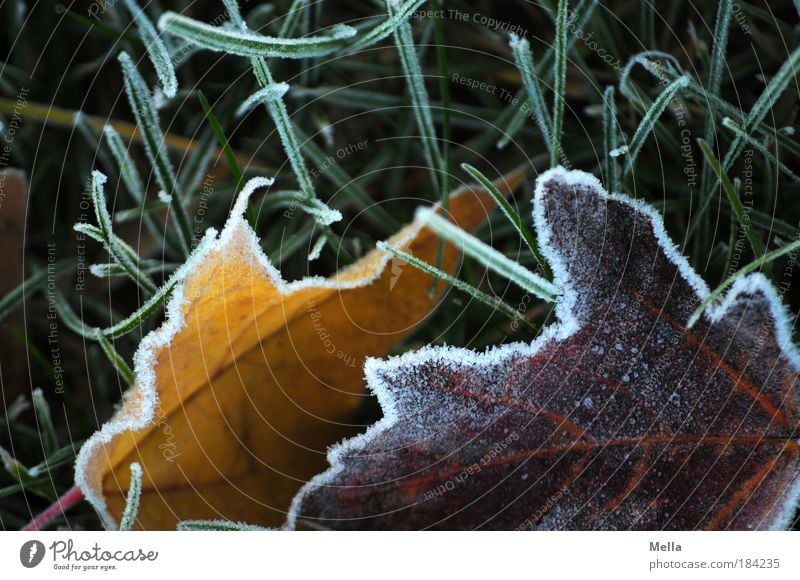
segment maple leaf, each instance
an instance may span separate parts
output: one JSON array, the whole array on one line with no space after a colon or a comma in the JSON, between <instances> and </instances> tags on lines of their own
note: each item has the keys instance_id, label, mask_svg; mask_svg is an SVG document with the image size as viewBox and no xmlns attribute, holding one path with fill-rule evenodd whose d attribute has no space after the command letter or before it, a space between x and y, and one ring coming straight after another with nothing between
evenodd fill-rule
<instances>
[{"instance_id":1,"label":"maple leaf","mask_svg":"<svg viewBox=\"0 0 800 580\"><path fill-rule=\"evenodd\" d=\"M136 385L124 395L122 408L84 444L76 461L76 482L108 528L115 528L124 508L132 462L140 463L144 474L136 526L147 529L174 529L178 520L221 519L271 526L284 522L290 501L302 484L325 467L325 450L329 445L361 430L354 415L365 398L362 366L367 356L381 356L422 322L439 299L430 295L432 278L419 270L388 268L389 257L377 250L329 278L308 278L287 284L263 253L255 234L242 215L255 187L269 185L266 180L253 180L244 188L220 236L210 232L184 267L185 276L168 304L166 324L144 338L135 356ZM478 187L466 187L450 196L449 215L455 223L468 230L482 222L495 203L490 193ZM439 238L418 222L401 230L390 241L435 263ZM521 182L525 173L521 168L498 180L496 186L507 193ZM454 270L458 251L448 243L443 256L443 270Z\"/></svg>"},{"instance_id":2,"label":"maple leaf","mask_svg":"<svg viewBox=\"0 0 800 580\"><path fill-rule=\"evenodd\" d=\"M365 368L370 387L379 397L385 417L365 434L333 447L328 457L333 467L313 480L296 496L287 528L301 521L318 528L393 529L768 529L785 527L791 520L800 495L800 398L797 386L800 357L791 342L789 320L772 285L760 274L738 280L721 303L714 305L690 331L685 323L709 290L667 236L660 215L643 203L620 195L607 195L593 176L559 168L540 176L535 199L535 223L541 244L563 293L555 311L559 320L532 343L503 346L482 354L453 348L430 348L386 361L369 360Z\"/></svg>"}]
</instances>

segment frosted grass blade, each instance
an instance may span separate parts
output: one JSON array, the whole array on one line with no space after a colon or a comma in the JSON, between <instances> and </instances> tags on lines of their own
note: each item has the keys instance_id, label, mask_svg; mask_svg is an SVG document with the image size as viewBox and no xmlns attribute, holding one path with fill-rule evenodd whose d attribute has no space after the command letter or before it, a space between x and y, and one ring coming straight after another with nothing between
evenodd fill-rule
<instances>
[{"instance_id":1,"label":"frosted grass blade","mask_svg":"<svg viewBox=\"0 0 800 580\"><path fill-rule=\"evenodd\" d=\"M698 139L699 146L706 160L713 171L721 182L725 193L728 198L733 214L744 230L753 251L757 257L764 255L766 251L762 242L755 234L753 230L752 225L739 197L735 190L733 185L726 173L723 171L721 166L708 143L701 139Z\"/></svg>"},{"instance_id":2,"label":"frosted grass blade","mask_svg":"<svg viewBox=\"0 0 800 580\"><path fill-rule=\"evenodd\" d=\"M301 59L318 56L324 56L342 50L356 34L356 29L345 25L335 25L323 34L308 37L292 38L270 37L245 30L213 26L170 11L163 14L157 23L160 29L175 35L194 45L210 50L249 57L275 57L285 59Z\"/></svg>"},{"instance_id":3,"label":"frosted grass blade","mask_svg":"<svg viewBox=\"0 0 800 580\"><path fill-rule=\"evenodd\" d=\"M415 47L411 26L408 21L402 21L395 30L395 41L400 57L410 95L417 124L422 139L425 156L430 168L432 184L440 199L446 193L443 187L443 177L447 171L438 142L431 112L428 93L424 83L425 78L420 65ZM397 15L396 10L398 6L397 0L386 0L389 13L392 18Z\"/></svg>"},{"instance_id":4,"label":"frosted grass blade","mask_svg":"<svg viewBox=\"0 0 800 580\"><path fill-rule=\"evenodd\" d=\"M148 55L155 69L165 96L171 99L177 95L178 83L172 60L167 49L155 28L143 10L136 4L135 0L123 0L135 23Z\"/></svg>"},{"instance_id":5,"label":"frosted grass blade","mask_svg":"<svg viewBox=\"0 0 800 580\"><path fill-rule=\"evenodd\" d=\"M107 179L105 175L98 171L92 171L92 198L99 229L102 236L102 242L108 252L125 270L131 278L145 291L149 294L156 292L156 287L144 273L140 271L136 263L138 256L131 256L132 249L128 246L126 248L112 231L112 221L106 205L104 186Z\"/></svg>"},{"instance_id":6,"label":"frosted grass blade","mask_svg":"<svg viewBox=\"0 0 800 580\"><path fill-rule=\"evenodd\" d=\"M377 246L379 250L389 253L428 274L462 291L478 301L503 314L514 321L521 322L530 328L534 328L530 322L519 312L498 298L485 293L471 285L442 271L434 266L384 242L379 242Z\"/></svg>"},{"instance_id":7,"label":"frosted grass blade","mask_svg":"<svg viewBox=\"0 0 800 580\"><path fill-rule=\"evenodd\" d=\"M119 531L130 531L135 523L138 512L140 502L142 485L142 469L139 463L134 462L130 466L131 476L129 489L126 500L126 504L120 522Z\"/></svg>"},{"instance_id":8,"label":"frosted grass blade","mask_svg":"<svg viewBox=\"0 0 800 580\"><path fill-rule=\"evenodd\" d=\"M722 293L738 279L743 277L773 262L782 256L796 252L800 249L800 240L796 241L781 248L764 255L749 264L725 280L721 285L714 289L694 312L689 319L686 327L690 329L695 325L709 305L720 297Z\"/></svg>"},{"instance_id":9,"label":"frosted grass blade","mask_svg":"<svg viewBox=\"0 0 800 580\"><path fill-rule=\"evenodd\" d=\"M686 76L681 76L663 89L661 93L645 114L631 139L626 151L628 156L623 175L627 175L631 171L636 160L646 140L653 132L656 123L678 91L686 87L690 79Z\"/></svg>"},{"instance_id":10,"label":"frosted grass blade","mask_svg":"<svg viewBox=\"0 0 800 580\"><path fill-rule=\"evenodd\" d=\"M528 97L529 102L534 115L534 119L551 154L552 154L552 122L549 117L541 91L535 75L535 69L529 41L512 33L510 44L516 65L520 72Z\"/></svg>"},{"instance_id":11,"label":"frosted grass blade","mask_svg":"<svg viewBox=\"0 0 800 580\"><path fill-rule=\"evenodd\" d=\"M159 126L158 117L150 97L150 91L135 67L129 55L124 52L119 55L119 60L122 66L125 88L145 146L145 150L152 164L156 179L161 187L171 198L171 213L178 227L178 237L184 253L188 256L191 248L192 232L187 211L181 200L174 171L168 157L165 140Z\"/></svg>"},{"instance_id":12,"label":"frosted grass blade","mask_svg":"<svg viewBox=\"0 0 800 580\"><path fill-rule=\"evenodd\" d=\"M486 267L492 270L543 300L550 302L554 302L559 293L558 289L550 282L532 272L518 263L511 260L499 252L453 224L430 209L422 209L417 211L417 217L422 220L434 232L455 244L463 251L478 261Z\"/></svg>"},{"instance_id":13,"label":"frosted grass blade","mask_svg":"<svg viewBox=\"0 0 800 580\"><path fill-rule=\"evenodd\" d=\"M782 172L795 182L800 183L800 177L786 165L777 158L776 155L751 135L747 134L741 127L728 117L722 119L722 125L734 132L734 134L743 139L749 144L758 150L770 160Z\"/></svg>"},{"instance_id":14,"label":"frosted grass blade","mask_svg":"<svg viewBox=\"0 0 800 580\"><path fill-rule=\"evenodd\" d=\"M567 41L568 0L558 0L556 20L555 56L554 63L554 92L553 115L550 150L551 154L551 168L558 165L563 154L561 142L563 128L563 120L566 97L566 84L567 52L568 48Z\"/></svg>"},{"instance_id":15,"label":"frosted grass blade","mask_svg":"<svg viewBox=\"0 0 800 580\"><path fill-rule=\"evenodd\" d=\"M476 168L468 164L462 164L462 168L485 189L490 193L509 221L512 224L528 247L546 278L550 279L552 274L546 260L540 251L532 233L525 225L518 212L516 212L506 198L495 186L492 181Z\"/></svg>"}]
</instances>

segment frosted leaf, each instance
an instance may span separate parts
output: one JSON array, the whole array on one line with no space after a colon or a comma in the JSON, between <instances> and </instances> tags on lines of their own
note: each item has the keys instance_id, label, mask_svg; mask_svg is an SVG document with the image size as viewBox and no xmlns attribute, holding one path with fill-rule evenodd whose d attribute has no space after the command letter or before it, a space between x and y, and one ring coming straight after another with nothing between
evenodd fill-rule
<instances>
[{"instance_id":1,"label":"frosted leaf","mask_svg":"<svg viewBox=\"0 0 800 580\"><path fill-rule=\"evenodd\" d=\"M533 343L506 345L481 353L447 347L429 348L386 360L369 359L365 368L368 384L383 408L384 418L361 436L345 441L329 451L330 469L313 480L295 497L287 528L301 520L315 527L346 529L781 529L792 519L800 493L800 393L797 388L800 357L790 338L790 321L773 286L760 274L738 280L724 300L707 311L692 331L684 324L709 290L669 239L659 215L648 205L624 196L606 194L597 180L588 174L557 168L539 177L534 204L534 219L541 247L563 292L555 308L558 322L546 328Z\"/></svg>"},{"instance_id":2,"label":"frosted leaf","mask_svg":"<svg viewBox=\"0 0 800 580\"><path fill-rule=\"evenodd\" d=\"M164 96L171 99L177 95L178 83L172 60L167 49L155 28L143 10L138 6L134 0L123 0L135 23L148 55L155 69L162 87Z\"/></svg>"}]
</instances>

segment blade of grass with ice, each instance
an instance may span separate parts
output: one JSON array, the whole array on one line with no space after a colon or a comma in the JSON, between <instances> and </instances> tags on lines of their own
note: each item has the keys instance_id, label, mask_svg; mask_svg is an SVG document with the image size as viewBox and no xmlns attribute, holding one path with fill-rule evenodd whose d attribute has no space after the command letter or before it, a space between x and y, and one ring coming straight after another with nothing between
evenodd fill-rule
<instances>
[{"instance_id":1,"label":"blade of grass with ice","mask_svg":"<svg viewBox=\"0 0 800 580\"><path fill-rule=\"evenodd\" d=\"M113 366L128 386L132 386L135 381L135 377L133 371L123 358L116 350L110 340L101 333L97 333L97 341Z\"/></svg>"},{"instance_id":2,"label":"blade of grass with ice","mask_svg":"<svg viewBox=\"0 0 800 580\"><path fill-rule=\"evenodd\" d=\"M349 46L349 51L354 52L360 51L373 45L390 36L411 17L414 12L426 1L424 0L406 0L404 1L395 3L395 8L389 13L389 17L364 35L359 37Z\"/></svg>"},{"instance_id":3,"label":"blade of grass with ice","mask_svg":"<svg viewBox=\"0 0 800 580\"><path fill-rule=\"evenodd\" d=\"M172 98L177 95L178 83L176 73L168 51L155 28L143 10L136 4L135 0L122 0L133 18L148 55L154 67L165 96Z\"/></svg>"},{"instance_id":4,"label":"blade of grass with ice","mask_svg":"<svg viewBox=\"0 0 800 580\"><path fill-rule=\"evenodd\" d=\"M770 81L744 120L742 128L745 134L751 133L756 125L760 125L772 107L798 73L798 65L800 65L800 48L793 51ZM746 144L746 140L738 134L729 147L721 163L722 171L727 173L741 154ZM699 229L703 222L704 215L708 210L714 197L710 192L703 192L703 197L698 211L693 218L688 234L689 238ZM711 186L716 188L717 181Z\"/></svg>"},{"instance_id":5,"label":"blade of grass with ice","mask_svg":"<svg viewBox=\"0 0 800 580\"><path fill-rule=\"evenodd\" d=\"M717 10L713 39L713 44L706 93L715 96L719 94L723 71L727 64L725 58L727 49L733 0L719 0ZM715 129L716 121L713 113L706 116L704 132L704 141L710 145L714 146L716 133ZM701 192L705 192L707 184L711 176L712 169L707 161L704 165L701 177Z\"/></svg>"},{"instance_id":6,"label":"blade of grass with ice","mask_svg":"<svg viewBox=\"0 0 800 580\"><path fill-rule=\"evenodd\" d=\"M32 393L32 401L40 439L46 456L50 455L58 449L58 440L50 409L43 392L40 388L35 388Z\"/></svg>"},{"instance_id":7,"label":"blade of grass with ice","mask_svg":"<svg viewBox=\"0 0 800 580\"><path fill-rule=\"evenodd\" d=\"M288 11L281 24L279 35L280 38L287 38L293 35L296 31L304 11L308 9L310 0L293 0L293 1Z\"/></svg>"},{"instance_id":8,"label":"blade of grass with ice","mask_svg":"<svg viewBox=\"0 0 800 580\"><path fill-rule=\"evenodd\" d=\"M618 145L617 109L615 98L615 91L613 85L607 87L604 93L603 124L604 130L604 170L607 190L612 193L618 192L620 189L616 159L610 154L617 149Z\"/></svg>"},{"instance_id":9,"label":"blade of grass with ice","mask_svg":"<svg viewBox=\"0 0 800 580\"><path fill-rule=\"evenodd\" d=\"M800 240L796 241L781 248L768 253L755 260L725 280L722 284L712 291L694 312L689 319L687 323L687 328L691 329L697 322L711 303L718 299L725 290L733 284L736 280L756 271L773 262L780 257L796 252L800 249Z\"/></svg>"},{"instance_id":10,"label":"blade of grass with ice","mask_svg":"<svg viewBox=\"0 0 800 580\"><path fill-rule=\"evenodd\" d=\"M478 301L503 314L512 320L521 322L533 330L533 325L519 312L498 298L485 293L471 285L403 251L384 242L379 242L377 246L379 250L389 253L437 279L443 281L467 294Z\"/></svg>"},{"instance_id":11,"label":"blade of grass with ice","mask_svg":"<svg viewBox=\"0 0 800 580\"><path fill-rule=\"evenodd\" d=\"M661 93L643 117L637 129L626 148L627 158L623 175L627 175L633 168L635 162L646 140L654 131L654 127L658 120L678 91L686 87L689 81L688 76L682 76L663 89Z\"/></svg>"},{"instance_id":12,"label":"blade of grass with ice","mask_svg":"<svg viewBox=\"0 0 800 580\"><path fill-rule=\"evenodd\" d=\"M171 214L177 225L179 241L185 255L188 256L191 248L192 233L189 217L178 190L175 174L168 156L164 137L159 126L158 117L150 97L150 91L127 53L123 52L118 56L122 66L125 88L144 143L147 155L152 164L156 179L161 187L171 198Z\"/></svg>"},{"instance_id":13,"label":"blade of grass with ice","mask_svg":"<svg viewBox=\"0 0 800 580\"><path fill-rule=\"evenodd\" d=\"M138 206L130 211L136 212L137 216L142 216L149 230L157 239L170 241L165 234L163 224L152 215L152 213L143 211L146 201L146 195L144 186L139 173L124 144L119 134L110 124L103 129L105 138L119 169L122 180L132 200Z\"/></svg>"},{"instance_id":14,"label":"blade of grass with ice","mask_svg":"<svg viewBox=\"0 0 800 580\"><path fill-rule=\"evenodd\" d=\"M505 147L525 125L524 121L528 118L529 112L519 107L508 107L493 121L503 136L498 140L497 147L501 149ZM597 0L579 0L567 21L567 28L572 27L571 30L584 30L597 4ZM533 77L546 83L551 77L555 69L553 65L555 54L554 46L544 52L540 61L536 64ZM566 51L568 55L578 38L578 34L568 34L567 39ZM526 97L524 90L519 90L511 101L524 101ZM551 145L548 141L548 150ZM508 111L513 111L509 116Z\"/></svg>"},{"instance_id":15,"label":"blade of grass with ice","mask_svg":"<svg viewBox=\"0 0 800 580\"><path fill-rule=\"evenodd\" d=\"M743 206L741 201L734 188L732 183L715 156L709 144L702 139L698 139L699 146L706 160L721 183L728 199L734 216L744 230L747 238L756 257L764 255L766 251L764 245L754 232L748 215Z\"/></svg>"},{"instance_id":16,"label":"blade of grass with ice","mask_svg":"<svg viewBox=\"0 0 800 580\"><path fill-rule=\"evenodd\" d=\"M410 96L426 159L429 165L433 186L440 199L448 193L443 187L443 177L446 172L445 164L438 143L436 132L431 114L429 96L424 82L425 78L420 65L416 51L410 23L404 20L395 28L395 43L398 50ZM395 17L398 4L397 0L385 0L391 17Z\"/></svg>"},{"instance_id":17,"label":"blade of grass with ice","mask_svg":"<svg viewBox=\"0 0 800 580\"><path fill-rule=\"evenodd\" d=\"M92 171L92 198L99 229L104 247L114 259L142 289L149 294L153 294L156 290L155 285L144 273L140 271L136 263L137 257L131 256L131 248L123 249L121 242L113 232L111 216L106 206L104 187L107 179L105 175L98 171Z\"/></svg>"},{"instance_id":18,"label":"blade of grass with ice","mask_svg":"<svg viewBox=\"0 0 800 580\"><path fill-rule=\"evenodd\" d=\"M775 153L772 152L760 142L751 135L745 132L742 127L737 124L728 117L722 119L722 125L734 132L734 134L741 138L760 152L782 172L795 182L800 183L800 177L786 165L777 158Z\"/></svg>"},{"instance_id":19,"label":"blade of grass with ice","mask_svg":"<svg viewBox=\"0 0 800 580\"><path fill-rule=\"evenodd\" d=\"M550 150L551 154L551 167L557 167L563 155L561 141L563 130L563 120L566 97L566 86L567 52L568 48L567 41L568 0L558 0L558 5L556 17L556 34L554 51L554 90L553 115Z\"/></svg>"},{"instance_id":20,"label":"blade of grass with ice","mask_svg":"<svg viewBox=\"0 0 800 580\"><path fill-rule=\"evenodd\" d=\"M242 522L234 522L226 520L185 520L177 523L177 531L268 531L271 529Z\"/></svg>"},{"instance_id":21,"label":"blade of grass with ice","mask_svg":"<svg viewBox=\"0 0 800 580\"><path fill-rule=\"evenodd\" d=\"M139 463L134 462L130 466L131 475L129 488L126 500L126 504L119 525L119 531L128 531L132 530L135 523L139 508L142 486L142 469Z\"/></svg>"},{"instance_id":22,"label":"blade of grass with ice","mask_svg":"<svg viewBox=\"0 0 800 580\"><path fill-rule=\"evenodd\" d=\"M517 231L530 250L538 265L547 279L552 279L552 274L546 260L540 251L532 233L524 223L520 215L514 209L505 197L495 186L492 181L476 168L468 164L462 164L462 168L485 189L490 193L504 214Z\"/></svg>"},{"instance_id":23,"label":"blade of grass with ice","mask_svg":"<svg viewBox=\"0 0 800 580\"><path fill-rule=\"evenodd\" d=\"M344 49L357 32L354 28L344 25L335 25L323 34L308 37L294 38L271 37L252 32L244 28L236 29L224 27L217 27L170 11L163 14L157 23L160 29L177 36L196 46L210 50L248 57L272 57L284 59L302 59L318 56L325 56Z\"/></svg>"},{"instance_id":24,"label":"blade of grass with ice","mask_svg":"<svg viewBox=\"0 0 800 580\"><path fill-rule=\"evenodd\" d=\"M331 209L317 198L309 170L301 153L300 143L283 98L272 98L282 90L282 86L275 82L265 60L260 57L252 57L251 63L254 74L261 87L266 90L264 103L276 127L285 152L298 182L300 190L303 194L304 207L308 209L328 234L332 244L339 238L330 230L330 225L342 219L342 214L337 210ZM235 0L223 0L233 24L243 30L247 28Z\"/></svg>"},{"instance_id":25,"label":"blade of grass with ice","mask_svg":"<svg viewBox=\"0 0 800 580\"><path fill-rule=\"evenodd\" d=\"M620 79L620 91L627 97L634 100L635 96L630 89L630 74L635 64L640 64L651 74L666 84L675 80L681 76L678 64L671 55L656 51L645 51L630 58ZM742 110L716 95L707 93L702 85L689 76L689 81L682 93L689 99L702 107L709 107L716 115L726 115L734 118L741 124L745 123L748 117ZM774 128L762 121L754 124L751 129L763 136L777 139L780 145L796 155L800 155L800 145L781 132L776 132ZM651 56L657 56L668 60L670 66L665 67L652 60Z\"/></svg>"},{"instance_id":26,"label":"blade of grass with ice","mask_svg":"<svg viewBox=\"0 0 800 580\"><path fill-rule=\"evenodd\" d=\"M512 33L510 45L515 62L520 74L528 96L528 100L536 122L549 151L552 156L552 132L551 121L537 80L535 76L535 69L529 41Z\"/></svg>"},{"instance_id":27,"label":"blade of grass with ice","mask_svg":"<svg viewBox=\"0 0 800 580\"><path fill-rule=\"evenodd\" d=\"M554 302L560 292L551 282L532 272L520 264L511 260L490 246L484 243L474 236L456 226L430 209L420 209L417 213L418 218L437 234L447 239L486 267L518 285L523 289L548 302Z\"/></svg>"}]
</instances>

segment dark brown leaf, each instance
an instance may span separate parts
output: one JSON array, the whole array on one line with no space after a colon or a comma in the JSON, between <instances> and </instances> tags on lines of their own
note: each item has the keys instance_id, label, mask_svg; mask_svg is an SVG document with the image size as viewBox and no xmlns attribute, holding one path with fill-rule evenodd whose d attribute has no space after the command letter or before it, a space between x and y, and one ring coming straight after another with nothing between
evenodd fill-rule
<instances>
[{"instance_id":1,"label":"dark brown leaf","mask_svg":"<svg viewBox=\"0 0 800 580\"><path fill-rule=\"evenodd\" d=\"M367 363L368 382L381 401L386 417L363 436L345 442L330 452L332 468L311 482L295 500L294 515L317 527L352 529L768 529L785 527L793 515L800 490L800 393L797 388L800 357L791 343L789 321L774 287L760 274L743 279L689 331L684 324L709 290L667 238L660 216L643 204L622 196L607 196L597 180L585 173L556 169L540 177L535 202L538 235L564 293L557 308L558 321L531 345L511 345L480 354L458 349L432 348L387 361Z\"/></svg>"}]
</instances>

